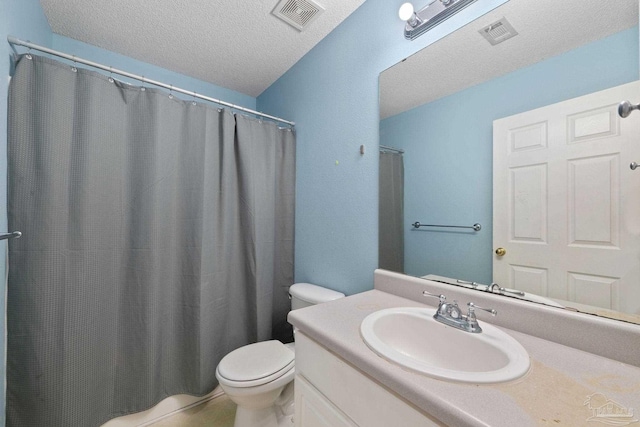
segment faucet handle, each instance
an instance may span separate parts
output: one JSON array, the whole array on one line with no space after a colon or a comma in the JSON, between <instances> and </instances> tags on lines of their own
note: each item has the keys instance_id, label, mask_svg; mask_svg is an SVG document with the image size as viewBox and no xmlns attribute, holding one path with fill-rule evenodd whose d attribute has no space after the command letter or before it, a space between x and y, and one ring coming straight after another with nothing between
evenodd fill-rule
<instances>
[{"instance_id":1,"label":"faucet handle","mask_svg":"<svg viewBox=\"0 0 640 427\"><path fill-rule=\"evenodd\" d=\"M472 318L475 317L475 309L478 309L489 312L492 316L496 316L498 312L494 309L489 309L477 306L472 301L467 304L469 308L468 315L468 317Z\"/></svg>"},{"instance_id":2,"label":"faucet handle","mask_svg":"<svg viewBox=\"0 0 640 427\"><path fill-rule=\"evenodd\" d=\"M519 291L519 290L504 288L505 287L500 287L499 290L500 292L505 293L510 293L515 294L521 296L525 296L525 292Z\"/></svg>"},{"instance_id":3,"label":"faucet handle","mask_svg":"<svg viewBox=\"0 0 640 427\"><path fill-rule=\"evenodd\" d=\"M473 288L477 288L478 284L478 283L471 281L467 281L458 279L457 282L457 283L469 285Z\"/></svg>"},{"instance_id":4,"label":"faucet handle","mask_svg":"<svg viewBox=\"0 0 640 427\"><path fill-rule=\"evenodd\" d=\"M434 297L439 298L440 305L446 301L446 296L442 294L434 294L429 292L425 290L423 290L422 295L428 297Z\"/></svg>"}]
</instances>

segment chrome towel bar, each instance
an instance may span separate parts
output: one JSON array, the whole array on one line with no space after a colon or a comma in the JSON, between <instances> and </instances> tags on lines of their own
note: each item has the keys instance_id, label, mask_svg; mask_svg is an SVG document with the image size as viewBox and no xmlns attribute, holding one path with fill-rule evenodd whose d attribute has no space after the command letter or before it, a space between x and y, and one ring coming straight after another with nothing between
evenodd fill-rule
<instances>
[{"instance_id":1,"label":"chrome towel bar","mask_svg":"<svg viewBox=\"0 0 640 427\"><path fill-rule=\"evenodd\" d=\"M20 238L22 235L23 234L19 231L15 231L13 232L0 234L0 240L4 240L12 238Z\"/></svg>"},{"instance_id":2,"label":"chrome towel bar","mask_svg":"<svg viewBox=\"0 0 640 427\"><path fill-rule=\"evenodd\" d=\"M436 227L451 228L455 228L472 229L477 232L481 230L481 224L477 223L476 223L471 226L463 226L445 225L423 224L422 225L421 223L417 221L411 225L417 229L421 227Z\"/></svg>"}]
</instances>

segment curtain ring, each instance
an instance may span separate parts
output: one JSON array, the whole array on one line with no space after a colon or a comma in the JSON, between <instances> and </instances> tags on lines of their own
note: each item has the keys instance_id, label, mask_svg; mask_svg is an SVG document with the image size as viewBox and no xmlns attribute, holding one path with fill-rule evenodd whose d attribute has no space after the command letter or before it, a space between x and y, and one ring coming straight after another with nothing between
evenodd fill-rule
<instances>
[{"instance_id":1,"label":"curtain ring","mask_svg":"<svg viewBox=\"0 0 640 427\"><path fill-rule=\"evenodd\" d=\"M146 89L144 85L145 85L145 78L146 77L142 76L142 85L140 90L143 92L147 90Z\"/></svg>"},{"instance_id":2,"label":"curtain ring","mask_svg":"<svg viewBox=\"0 0 640 427\"><path fill-rule=\"evenodd\" d=\"M26 53L25 57L30 60L32 59L31 50L32 50L29 46L27 54Z\"/></svg>"},{"instance_id":3,"label":"curtain ring","mask_svg":"<svg viewBox=\"0 0 640 427\"><path fill-rule=\"evenodd\" d=\"M112 76L112 66L109 67L110 73L108 79L108 80L110 83L114 83L114 78Z\"/></svg>"},{"instance_id":4,"label":"curtain ring","mask_svg":"<svg viewBox=\"0 0 640 427\"><path fill-rule=\"evenodd\" d=\"M76 66L76 59L75 55L72 56L73 60L73 67L72 65L71 69L73 72L77 72L78 70Z\"/></svg>"},{"instance_id":5,"label":"curtain ring","mask_svg":"<svg viewBox=\"0 0 640 427\"><path fill-rule=\"evenodd\" d=\"M173 85L170 85L170 92L168 97L170 98L168 99L173 99L173 95L172 93L173 89Z\"/></svg>"},{"instance_id":6,"label":"curtain ring","mask_svg":"<svg viewBox=\"0 0 640 427\"><path fill-rule=\"evenodd\" d=\"M196 106L197 104L196 100L195 100L197 96L197 93L194 91L192 95L194 99L193 98L192 105Z\"/></svg>"}]
</instances>

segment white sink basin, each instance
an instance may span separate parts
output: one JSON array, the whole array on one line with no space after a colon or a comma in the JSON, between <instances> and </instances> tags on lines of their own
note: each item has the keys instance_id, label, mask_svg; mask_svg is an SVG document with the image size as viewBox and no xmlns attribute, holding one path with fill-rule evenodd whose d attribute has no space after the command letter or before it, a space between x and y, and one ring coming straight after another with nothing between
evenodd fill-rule
<instances>
[{"instance_id":1,"label":"white sink basin","mask_svg":"<svg viewBox=\"0 0 640 427\"><path fill-rule=\"evenodd\" d=\"M423 308L405 307L381 310L371 314L364 319L361 325L361 333L366 344L378 355L410 370L440 379L469 383L498 383L516 379L524 375L529 369L530 361L526 350L512 337L491 325L481 321L482 333L469 333L443 324L433 319L435 308Z\"/></svg>"}]
</instances>

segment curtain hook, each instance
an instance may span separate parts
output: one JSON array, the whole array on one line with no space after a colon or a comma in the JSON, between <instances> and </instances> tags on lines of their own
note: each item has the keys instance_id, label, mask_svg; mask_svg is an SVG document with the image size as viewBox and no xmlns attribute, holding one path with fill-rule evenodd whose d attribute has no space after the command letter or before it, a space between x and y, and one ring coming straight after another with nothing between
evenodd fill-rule
<instances>
[{"instance_id":1,"label":"curtain hook","mask_svg":"<svg viewBox=\"0 0 640 427\"><path fill-rule=\"evenodd\" d=\"M32 59L31 50L32 50L30 46L28 49L27 55L26 53L25 57L30 60Z\"/></svg>"},{"instance_id":2,"label":"curtain hook","mask_svg":"<svg viewBox=\"0 0 640 427\"><path fill-rule=\"evenodd\" d=\"M76 59L75 55L72 56L73 60L73 67L72 65L71 69L73 72L77 72L78 70L76 66Z\"/></svg>"},{"instance_id":3,"label":"curtain hook","mask_svg":"<svg viewBox=\"0 0 640 427\"><path fill-rule=\"evenodd\" d=\"M196 106L197 104L196 99L197 95L198 94L194 91L192 95L194 99L193 98L192 105Z\"/></svg>"},{"instance_id":4,"label":"curtain hook","mask_svg":"<svg viewBox=\"0 0 640 427\"><path fill-rule=\"evenodd\" d=\"M112 76L112 66L110 66L109 71L110 69L110 73L108 79L108 80L110 83L114 83L114 78Z\"/></svg>"},{"instance_id":5,"label":"curtain hook","mask_svg":"<svg viewBox=\"0 0 640 427\"><path fill-rule=\"evenodd\" d=\"M170 85L170 92L168 97L170 98L168 99L173 99L173 92L172 94L173 89L173 85Z\"/></svg>"},{"instance_id":6,"label":"curtain hook","mask_svg":"<svg viewBox=\"0 0 640 427\"><path fill-rule=\"evenodd\" d=\"M145 78L146 77L142 76L142 86L140 90L143 92L147 90L146 89L144 85L145 85Z\"/></svg>"}]
</instances>

